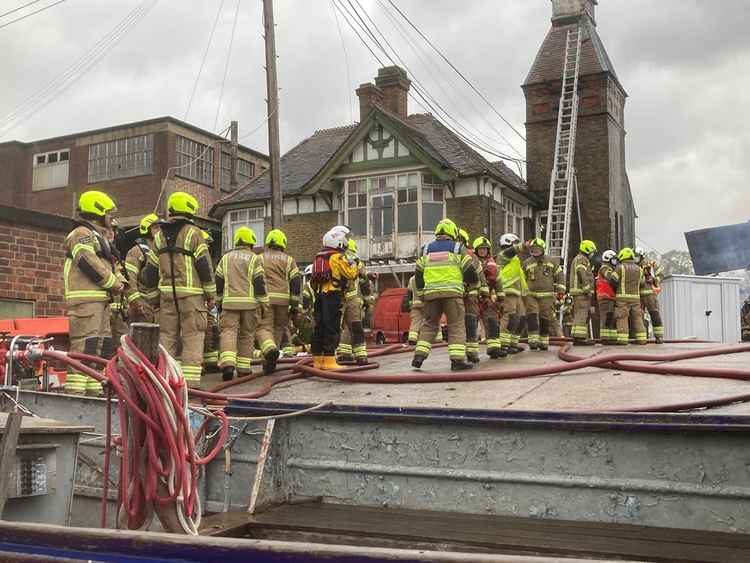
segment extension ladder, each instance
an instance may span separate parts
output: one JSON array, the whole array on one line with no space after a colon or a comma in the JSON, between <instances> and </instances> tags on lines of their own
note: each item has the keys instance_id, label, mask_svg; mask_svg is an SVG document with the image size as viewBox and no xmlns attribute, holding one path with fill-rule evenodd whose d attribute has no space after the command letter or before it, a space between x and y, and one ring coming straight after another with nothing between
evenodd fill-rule
<instances>
[{"instance_id":1,"label":"extension ladder","mask_svg":"<svg viewBox=\"0 0 750 563\"><path fill-rule=\"evenodd\" d=\"M564 268L566 268L570 233L573 195L577 190L574 163L578 109L578 81L582 34L581 27L577 25L567 32L564 68L556 137L553 168L551 175L546 233L547 253L552 256L560 257ZM578 215L580 221L580 211Z\"/></svg>"}]
</instances>

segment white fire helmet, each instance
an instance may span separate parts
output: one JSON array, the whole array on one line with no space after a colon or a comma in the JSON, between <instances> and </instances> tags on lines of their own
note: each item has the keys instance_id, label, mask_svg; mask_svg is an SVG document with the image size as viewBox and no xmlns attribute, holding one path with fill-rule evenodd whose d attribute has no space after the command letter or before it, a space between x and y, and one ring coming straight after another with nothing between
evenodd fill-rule
<instances>
[{"instance_id":1,"label":"white fire helmet","mask_svg":"<svg viewBox=\"0 0 750 563\"><path fill-rule=\"evenodd\" d=\"M518 236L512 233L505 233L500 238L500 247L509 247L521 241Z\"/></svg>"},{"instance_id":2,"label":"white fire helmet","mask_svg":"<svg viewBox=\"0 0 750 563\"><path fill-rule=\"evenodd\" d=\"M343 231L335 227L328 231L323 237L323 246L327 248L345 249L347 245L347 240L346 236Z\"/></svg>"},{"instance_id":3,"label":"white fire helmet","mask_svg":"<svg viewBox=\"0 0 750 563\"><path fill-rule=\"evenodd\" d=\"M611 262L615 257L616 259L617 253L613 250L610 249L603 252L602 257L603 262Z\"/></svg>"}]
</instances>

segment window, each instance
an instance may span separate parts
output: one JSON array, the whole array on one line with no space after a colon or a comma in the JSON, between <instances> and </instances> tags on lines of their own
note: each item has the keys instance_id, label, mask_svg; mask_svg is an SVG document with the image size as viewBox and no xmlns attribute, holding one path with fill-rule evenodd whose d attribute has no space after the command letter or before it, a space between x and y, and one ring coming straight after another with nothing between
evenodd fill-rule
<instances>
[{"instance_id":1,"label":"window","mask_svg":"<svg viewBox=\"0 0 750 563\"><path fill-rule=\"evenodd\" d=\"M255 164L252 162L239 158L237 160L237 187L241 187L248 183L254 176ZM224 191L231 191L231 155L227 153L222 153L221 168L221 189Z\"/></svg>"},{"instance_id":2,"label":"window","mask_svg":"<svg viewBox=\"0 0 750 563\"><path fill-rule=\"evenodd\" d=\"M398 233L406 233L417 232L418 228L418 216L417 207L419 188L419 174L415 173L397 175L398 197L399 208L398 219Z\"/></svg>"},{"instance_id":3,"label":"window","mask_svg":"<svg viewBox=\"0 0 750 563\"><path fill-rule=\"evenodd\" d=\"M32 190L36 191L63 187L67 187L69 178L69 157L70 153L69 149L60 150L34 155L33 162L33 167Z\"/></svg>"},{"instance_id":4,"label":"window","mask_svg":"<svg viewBox=\"0 0 750 563\"><path fill-rule=\"evenodd\" d=\"M251 228L254 232L258 241L256 246L261 247L264 245L265 235L265 211L264 207L253 208L231 211L227 214L225 219L224 240L224 249L227 250L232 247L234 235L238 228L244 226Z\"/></svg>"},{"instance_id":5,"label":"window","mask_svg":"<svg viewBox=\"0 0 750 563\"><path fill-rule=\"evenodd\" d=\"M439 221L443 219L444 195L444 189L438 178L428 174L423 174L422 181L422 230L433 230Z\"/></svg>"},{"instance_id":6,"label":"window","mask_svg":"<svg viewBox=\"0 0 750 563\"><path fill-rule=\"evenodd\" d=\"M177 162L178 169L176 171L176 175L208 185L213 187L214 161L214 149L211 147L178 135L176 144Z\"/></svg>"},{"instance_id":7,"label":"window","mask_svg":"<svg viewBox=\"0 0 750 563\"><path fill-rule=\"evenodd\" d=\"M152 174L153 168L153 135L144 135L89 145L88 183L121 178Z\"/></svg>"},{"instance_id":8,"label":"window","mask_svg":"<svg viewBox=\"0 0 750 563\"><path fill-rule=\"evenodd\" d=\"M30 318L34 317L34 301L28 301L9 299L0 299L0 319Z\"/></svg>"},{"instance_id":9,"label":"window","mask_svg":"<svg viewBox=\"0 0 750 563\"><path fill-rule=\"evenodd\" d=\"M367 179L361 179L359 180L351 180L347 182L347 195L348 223L354 236L367 236Z\"/></svg>"},{"instance_id":10,"label":"window","mask_svg":"<svg viewBox=\"0 0 750 563\"><path fill-rule=\"evenodd\" d=\"M380 237L387 237L393 235L394 225L394 211L393 176L389 177L369 178L371 201L370 213L371 229L371 237L375 238Z\"/></svg>"}]
</instances>

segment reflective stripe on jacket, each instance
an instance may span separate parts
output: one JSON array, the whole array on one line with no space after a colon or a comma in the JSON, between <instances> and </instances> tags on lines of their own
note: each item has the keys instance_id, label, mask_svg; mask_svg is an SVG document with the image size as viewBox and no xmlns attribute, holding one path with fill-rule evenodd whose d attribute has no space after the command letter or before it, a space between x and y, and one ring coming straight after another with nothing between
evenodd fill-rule
<instances>
[{"instance_id":1,"label":"reflective stripe on jacket","mask_svg":"<svg viewBox=\"0 0 750 563\"><path fill-rule=\"evenodd\" d=\"M594 279L589 258L585 255L580 253L575 256L570 265L569 274L569 294L574 296L583 295L590 295L593 289Z\"/></svg>"},{"instance_id":2,"label":"reflective stripe on jacket","mask_svg":"<svg viewBox=\"0 0 750 563\"><path fill-rule=\"evenodd\" d=\"M263 265L265 273L269 302L274 305L289 305L290 301L298 302L300 299L300 294L292 295L290 292L290 283L293 278L302 276L301 275L294 259L283 251L275 248L265 248L263 256Z\"/></svg>"},{"instance_id":3,"label":"reflective stripe on jacket","mask_svg":"<svg viewBox=\"0 0 750 563\"><path fill-rule=\"evenodd\" d=\"M563 271L558 259L545 255L538 257L532 257L526 260L523 264L523 269L528 285L528 295L536 298L552 297L557 293L564 293L565 289Z\"/></svg>"},{"instance_id":4,"label":"reflective stripe on jacket","mask_svg":"<svg viewBox=\"0 0 750 563\"><path fill-rule=\"evenodd\" d=\"M194 295L205 295L209 298L215 298L216 290L208 247L199 228L187 220L178 223L166 223L154 236L154 240L158 261L160 275L159 284L159 289L163 295L172 296L174 282L174 290L179 298ZM170 249L168 244L166 230L179 227L174 240L174 246ZM202 281L196 263L203 258L207 267L206 280ZM174 271L171 269L174 262Z\"/></svg>"},{"instance_id":5,"label":"reflective stripe on jacket","mask_svg":"<svg viewBox=\"0 0 750 563\"><path fill-rule=\"evenodd\" d=\"M616 299L624 301L640 301L640 290L643 285L643 274L642 269L638 265L631 261L626 261L619 264L609 278L617 283Z\"/></svg>"},{"instance_id":6,"label":"reflective stripe on jacket","mask_svg":"<svg viewBox=\"0 0 750 563\"><path fill-rule=\"evenodd\" d=\"M416 264L416 270L422 271L424 279L423 300L427 301L435 299L464 296L464 271L471 266L471 258L466 254L463 246L455 241L444 239L438 239L425 246Z\"/></svg>"},{"instance_id":7,"label":"reflective stripe on jacket","mask_svg":"<svg viewBox=\"0 0 750 563\"><path fill-rule=\"evenodd\" d=\"M152 305L158 305L159 300L158 277L154 276L154 280L147 279L149 269L148 265L156 263L158 260L154 251L153 242L139 239L136 243L128 252L125 259L124 265L127 272L128 286L126 296L129 304L138 299L142 298Z\"/></svg>"},{"instance_id":8,"label":"reflective stripe on jacket","mask_svg":"<svg viewBox=\"0 0 750 563\"><path fill-rule=\"evenodd\" d=\"M264 276L264 259L256 254L248 247L238 247L226 253L220 260L216 272L216 277L221 287L223 280L223 292L221 296L222 308L229 310L251 310L256 308L258 303L268 302L268 296L256 296L254 281Z\"/></svg>"},{"instance_id":9,"label":"reflective stripe on jacket","mask_svg":"<svg viewBox=\"0 0 750 563\"><path fill-rule=\"evenodd\" d=\"M115 285L116 279L109 243L100 232L93 226L81 224L67 235L64 244L66 258L63 266L64 288L64 296L66 301L70 303L83 303L105 301L110 301L109 290Z\"/></svg>"}]
</instances>

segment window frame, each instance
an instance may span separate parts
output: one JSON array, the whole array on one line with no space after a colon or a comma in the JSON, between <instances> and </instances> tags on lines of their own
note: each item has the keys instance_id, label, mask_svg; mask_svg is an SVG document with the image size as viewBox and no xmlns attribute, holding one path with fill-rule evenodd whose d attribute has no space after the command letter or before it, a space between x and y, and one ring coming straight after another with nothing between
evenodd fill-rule
<instances>
[{"instance_id":1,"label":"window frame","mask_svg":"<svg viewBox=\"0 0 750 563\"><path fill-rule=\"evenodd\" d=\"M235 229L244 226L250 227L255 232L257 239L257 243L254 248L261 248L264 246L265 234L265 206L255 206L247 208L234 209L227 212L223 227L224 238L223 245L224 251L231 250ZM260 223L260 228L257 224Z\"/></svg>"},{"instance_id":2,"label":"window frame","mask_svg":"<svg viewBox=\"0 0 750 563\"><path fill-rule=\"evenodd\" d=\"M206 144L181 135L176 135L175 147L176 163L175 175L182 178L215 188L215 149L212 143Z\"/></svg>"},{"instance_id":3,"label":"window frame","mask_svg":"<svg viewBox=\"0 0 750 563\"><path fill-rule=\"evenodd\" d=\"M91 184L108 181L152 175L154 167L154 134L145 134L119 138L88 145L87 176L87 183Z\"/></svg>"}]
</instances>

